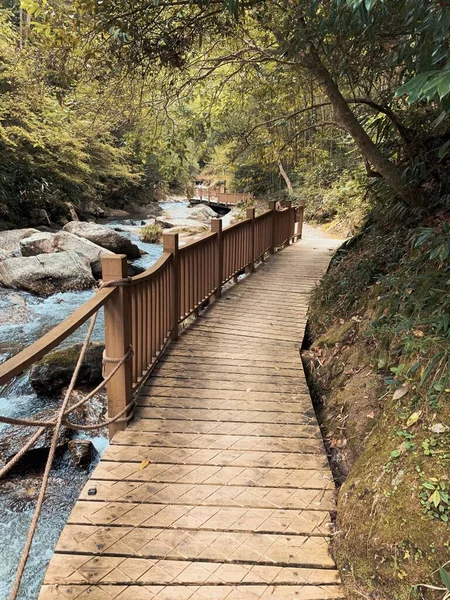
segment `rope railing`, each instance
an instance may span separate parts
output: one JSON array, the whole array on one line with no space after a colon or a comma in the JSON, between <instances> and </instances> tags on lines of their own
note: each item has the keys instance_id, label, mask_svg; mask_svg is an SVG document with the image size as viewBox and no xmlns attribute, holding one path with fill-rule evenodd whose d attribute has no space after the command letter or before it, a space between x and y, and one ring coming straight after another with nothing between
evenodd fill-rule
<instances>
[{"instance_id":1,"label":"rope railing","mask_svg":"<svg viewBox=\"0 0 450 600\"><path fill-rule=\"evenodd\" d=\"M0 479L9 473L46 432L52 430L51 442L38 497L10 595L10 600L16 600L42 508L61 429L88 431L108 427L110 438L117 431L125 428L133 416L137 393L172 340L177 340L179 323L214 299L220 297L223 285L240 274L253 272L257 261L264 261L266 256L300 238L303 218L303 207L293 208L288 202L286 208L278 210L274 201L268 211L256 217L254 208L247 209L246 219L223 229L221 219L212 219L211 232L180 248L177 234L163 234L163 255L150 269L135 277L127 277L127 260L125 255L108 255L102 259L102 279L94 297L32 345L0 365L0 384L6 383L24 371L67 338L77 329L89 320L89 325L70 382L55 416L48 420L0 416L0 423L36 429L24 446L0 469ZM72 395L92 336L98 313L104 307L105 327L105 347L102 363L103 380L91 391L75 403L71 404ZM105 387L107 388L107 416L100 422L85 424L74 423L70 418L76 410L85 405Z\"/></svg>"}]
</instances>

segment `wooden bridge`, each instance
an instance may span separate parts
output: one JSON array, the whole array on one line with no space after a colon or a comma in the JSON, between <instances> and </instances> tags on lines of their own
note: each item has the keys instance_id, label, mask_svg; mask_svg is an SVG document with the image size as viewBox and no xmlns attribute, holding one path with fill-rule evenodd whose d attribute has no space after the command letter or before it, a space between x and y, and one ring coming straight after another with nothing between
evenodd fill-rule
<instances>
[{"instance_id":1,"label":"wooden bridge","mask_svg":"<svg viewBox=\"0 0 450 600\"><path fill-rule=\"evenodd\" d=\"M233 207L240 203L248 204L253 201L253 194L249 193L231 192L227 192L225 187L223 186L211 188L205 188L200 186L194 187L194 198L190 201L191 204L202 203L207 203L213 207Z\"/></svg>"},{"instance_id":2,"label":"wooden bridge","mask_svg":"<svg viewBox=\"0 0 450 600\"><path fill-rule=\"evenodd\" d=\"M249 208L247 219L222 231L220 219L213 222L210 235L179 249L176 236L165 236L165 253L155 266L124 285L105 289L40 342L0 367L0 383L26 367L58 342L103 304L105 308L106 356L121 359L131 344L134 350L133 362L125 362L108 382L109 415L119 414L136 399L135 415L129 426L119 422L111 426L112 441L75 505L49 565L39 600L311 600L344 598L339 578L329 547L331 512L334 507L334 486L302 368L299 350L304 333L309 291L327 267L335 242L318 238L289 244L301 235L301 216L291 205L278 212L272 204L271 210L257 217ZM125 261L114 256L104 262L104 279L116 281L124 276ZM188 315L203 314L181 332L178 327ZM245 270L250 275L234 286L226 284ZM115 363L106 362L109 371Z\"/></svg>"}]
</instances>

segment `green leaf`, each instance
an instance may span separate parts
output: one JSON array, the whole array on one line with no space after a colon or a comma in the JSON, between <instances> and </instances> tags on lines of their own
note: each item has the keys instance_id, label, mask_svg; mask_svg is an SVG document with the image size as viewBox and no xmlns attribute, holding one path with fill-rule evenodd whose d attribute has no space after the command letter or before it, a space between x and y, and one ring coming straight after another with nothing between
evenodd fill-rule
<instances>
[{"instance_id":1,"label":"green leaf","mask_svg":"<svg viewBox=\"0 0 450 600\"><path fill-rule=\"evenodd\" d=\"M448 141L442 145L439 149L438 154L438 156L440 160L447 154L448 149L450 145L450 141Z\"/></svg>"},{"instance_id":2,"label":"green leaf","mask_svg":"<svg viewBox=\"0 0 450 600\"><path fill-rule=\"evenodd\" d=\"M423 487L430 490L434 490L435 488L435 486L434 485L429 483L430 482L426 482L422 484L422 488Z\"/></svg>"},{"instance_id":3,"label":"green leaf","mask_svg":"<svg viewBox=\"0 0 450 600\"><path fill-rule=\"evenodd\" d=\"M441 568L440 567L439 572L440 576L442 581L446 587L449 592L450 590L450 575L445 569Z\"/></svg>"},{"instance_id":4,"label":"green leaf","mask_svg":"<svg viewBox=\"0 0 450 600\"><path fill-rule=\"evenodd\" d=\"M429 502L433 504L437 508L439 505L441 501L441 496L439 490L436 489L433 494L429 497Z\"/></svg>"}]
</instances>

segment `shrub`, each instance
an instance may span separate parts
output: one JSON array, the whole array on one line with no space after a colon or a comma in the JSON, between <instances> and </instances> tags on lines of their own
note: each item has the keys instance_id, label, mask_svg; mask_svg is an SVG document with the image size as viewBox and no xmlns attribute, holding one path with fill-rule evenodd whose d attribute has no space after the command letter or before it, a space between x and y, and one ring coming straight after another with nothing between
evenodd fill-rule
<instances>
[{"instance_id":1,"label":"shrub","mask_svg":"<svg viewBox=\"0 0 450 600\"><path fill-rule=\"evenodd\" d=\"M141 229L139 236L141 240L147 243L156 243L161 240L162 232L162 227L157 223L153 223L155 224L150 224L143 227Z\"/></svg>"}]
</instances>

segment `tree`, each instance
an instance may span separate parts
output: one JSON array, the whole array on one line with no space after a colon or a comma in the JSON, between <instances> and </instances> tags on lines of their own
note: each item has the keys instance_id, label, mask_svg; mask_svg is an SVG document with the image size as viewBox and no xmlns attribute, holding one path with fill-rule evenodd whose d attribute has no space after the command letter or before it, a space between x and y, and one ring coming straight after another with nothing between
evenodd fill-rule
<instances>
[{"instance_id":1,"label":"tree","mask_svg":"<svg viewBox=\"0 0 450 600\"><path fill-rule=\"evenodd\" d=\"M436 179L435 154L430 161L429 151L413 139L423 135L423 125L429 126L427 115L405 139L407 129L397 111L408 120L409 112L407 104L394 98L397 89L427 64L426 58L434 48L433 35L439 30L444 49L430 61L442 66L447 58L448 7L430 0L420 3L413 1L393 0L387 3L335 0L260 2L226 2L211 0L195 4L182 0L167 1L156 4L137 0L95 4L87 0L81 0L80 8L94 12L98 30L108 37L109 50L131 64L169 66L178 68L178 76L185 79L206 77L221 65L271 64L280 66L293 77L306 73L311 76L333 107L336 121L351 135L368 164L370 173L382 177L400 198L411 206L429 201L430 191L441 193L432 181ZM391 129L399 139L390 144L390 150L377 143L354 104L356 98L361 98L366 107L379 107L379 112L390 121ZM417 178L416 162L426 164L426 176ZM433 113L441 109L437 106L432 106ZM386 131L385 120L380 124ZM445 132L437 133L441 139Z\"/></svg>"}]
</instances>

